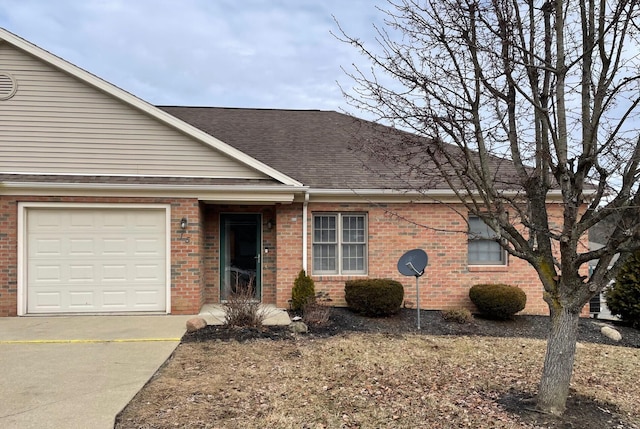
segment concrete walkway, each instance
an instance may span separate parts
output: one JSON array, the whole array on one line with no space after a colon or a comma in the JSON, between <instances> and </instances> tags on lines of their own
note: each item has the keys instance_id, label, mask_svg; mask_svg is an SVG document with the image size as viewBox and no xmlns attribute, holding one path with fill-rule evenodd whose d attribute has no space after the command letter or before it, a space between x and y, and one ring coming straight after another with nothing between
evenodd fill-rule
<instances>
[{"instance_id":1,"label":"concrete walkway","mask_svg":"<svg viewBox=\"0 0 640 429\"><path fill-rule=\"evenodd\" d=\"M286 310L276 308L274 305L267 304L263 304L259 310L264 317L263 324L266 325L289 325L291 321ZM199 316L205 319L209 325L223 325L225 318L225 313L224 306L219 304L206 304L201 310Z\"/></svg>"},{"instance_id":2,"label":"concrete walkway","mask_svg":"<svg viewBox=\"0 0 640 429\"><path fill-rule=\"evenodd\" d=\"M144 385L175 349L185 329L185 323L189 316L159 316L114 316L26 317L0 318L0 367L2 371L0 378L0 428L113 428L115 416Z\"/></svg>"},{"instance_id":3,"label":"concrete walkway","mask_svg":"<svg viewBox=\"0 0 640 429\"><path fill-rule=\"evenodd\" d=\"M186 321L193 316L86 316L22 317L0 318L0 428L40 429L53 428L85 428L100 429L113 428L115 416L120 412L174 351L185 331ZM287 312L266 305L262 310L266 317L264 323L268 325L286 325L290 323ZM210 324L223 324L225 310L219 305L206 305L200 314Z\"/></svg>"}]
</instances>

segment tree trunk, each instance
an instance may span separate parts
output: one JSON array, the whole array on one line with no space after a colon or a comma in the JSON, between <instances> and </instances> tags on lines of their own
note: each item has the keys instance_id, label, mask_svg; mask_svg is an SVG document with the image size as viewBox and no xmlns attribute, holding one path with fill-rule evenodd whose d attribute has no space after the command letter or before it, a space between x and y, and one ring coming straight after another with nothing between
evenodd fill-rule
<instances>
[{"instance_id":1,"label":"tree trunk","mask_svg":"<svg viewBox=\"0 0 640 429\"><path fill-rule=\"evenodd\" d=\"M550 330L547 342L547 348L538 396L538 406L542 411L561 416L565 409L572 374L575 355L579 317L579 312L572 311L557 304L550 306Z\"/></svg>"}]
</instances>

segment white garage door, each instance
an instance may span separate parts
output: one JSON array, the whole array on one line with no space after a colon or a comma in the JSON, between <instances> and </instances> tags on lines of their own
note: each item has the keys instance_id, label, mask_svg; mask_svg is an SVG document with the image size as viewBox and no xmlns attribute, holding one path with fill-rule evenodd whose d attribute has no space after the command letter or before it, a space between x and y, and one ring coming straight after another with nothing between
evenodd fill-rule
<instances>
[{"instance_id":1,"label":"white garage door","mask_svg":"<svg viewBox=\"0 0 640 429\"><path fill-rule=\"evenodd\" d=\"M134 209L28 208L27 216L27 313L122 312L139 311L164 311L166 307L166 238L165 209Z\"/></svg>"}]
</instances>

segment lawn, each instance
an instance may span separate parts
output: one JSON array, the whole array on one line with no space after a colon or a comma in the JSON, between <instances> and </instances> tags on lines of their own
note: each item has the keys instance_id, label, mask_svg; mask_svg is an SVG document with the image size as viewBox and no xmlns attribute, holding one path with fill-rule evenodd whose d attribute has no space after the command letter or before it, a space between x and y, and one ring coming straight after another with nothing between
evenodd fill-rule
<instances>
[{"instance_id":1,"label":"lawn","mask_svg":"<svg viewBox=\"0 0 640 429\"><path fill-rule=\"evenodd\" d=\"M579 343L568 411L562 421L536 412L533 400L543 361L545 342L539 339L462 336L436 336L416 334L345 333L325 338L302 336L287 340L215 341L184 343L118 417L117 428L470 428L640 428L640 394L635 390L640 379L640 349L589 343Z\"/></svg>"}]
</instances>

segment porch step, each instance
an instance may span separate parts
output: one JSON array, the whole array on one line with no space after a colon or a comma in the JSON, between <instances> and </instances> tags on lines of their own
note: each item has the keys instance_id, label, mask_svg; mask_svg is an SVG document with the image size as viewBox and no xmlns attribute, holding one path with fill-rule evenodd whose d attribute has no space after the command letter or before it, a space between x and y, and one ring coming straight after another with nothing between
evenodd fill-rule
<instances>
[{"instance_id":1,"label":"porch step","mask_svg":"<svg viewBox=\"0 0 640 429\"><path fill-rule=\"evenodd\" d=\"M279 309L275 306L271 304L261 304L260 311L264 311L266 316L263 322L264 325L289 325L291 321L287 312L283 309ZM224 323L225 315L225 310L223 305L219 304L205 304L198 315L203 318L211 325L221 325Z\"/></svg>"}]
</instances>

